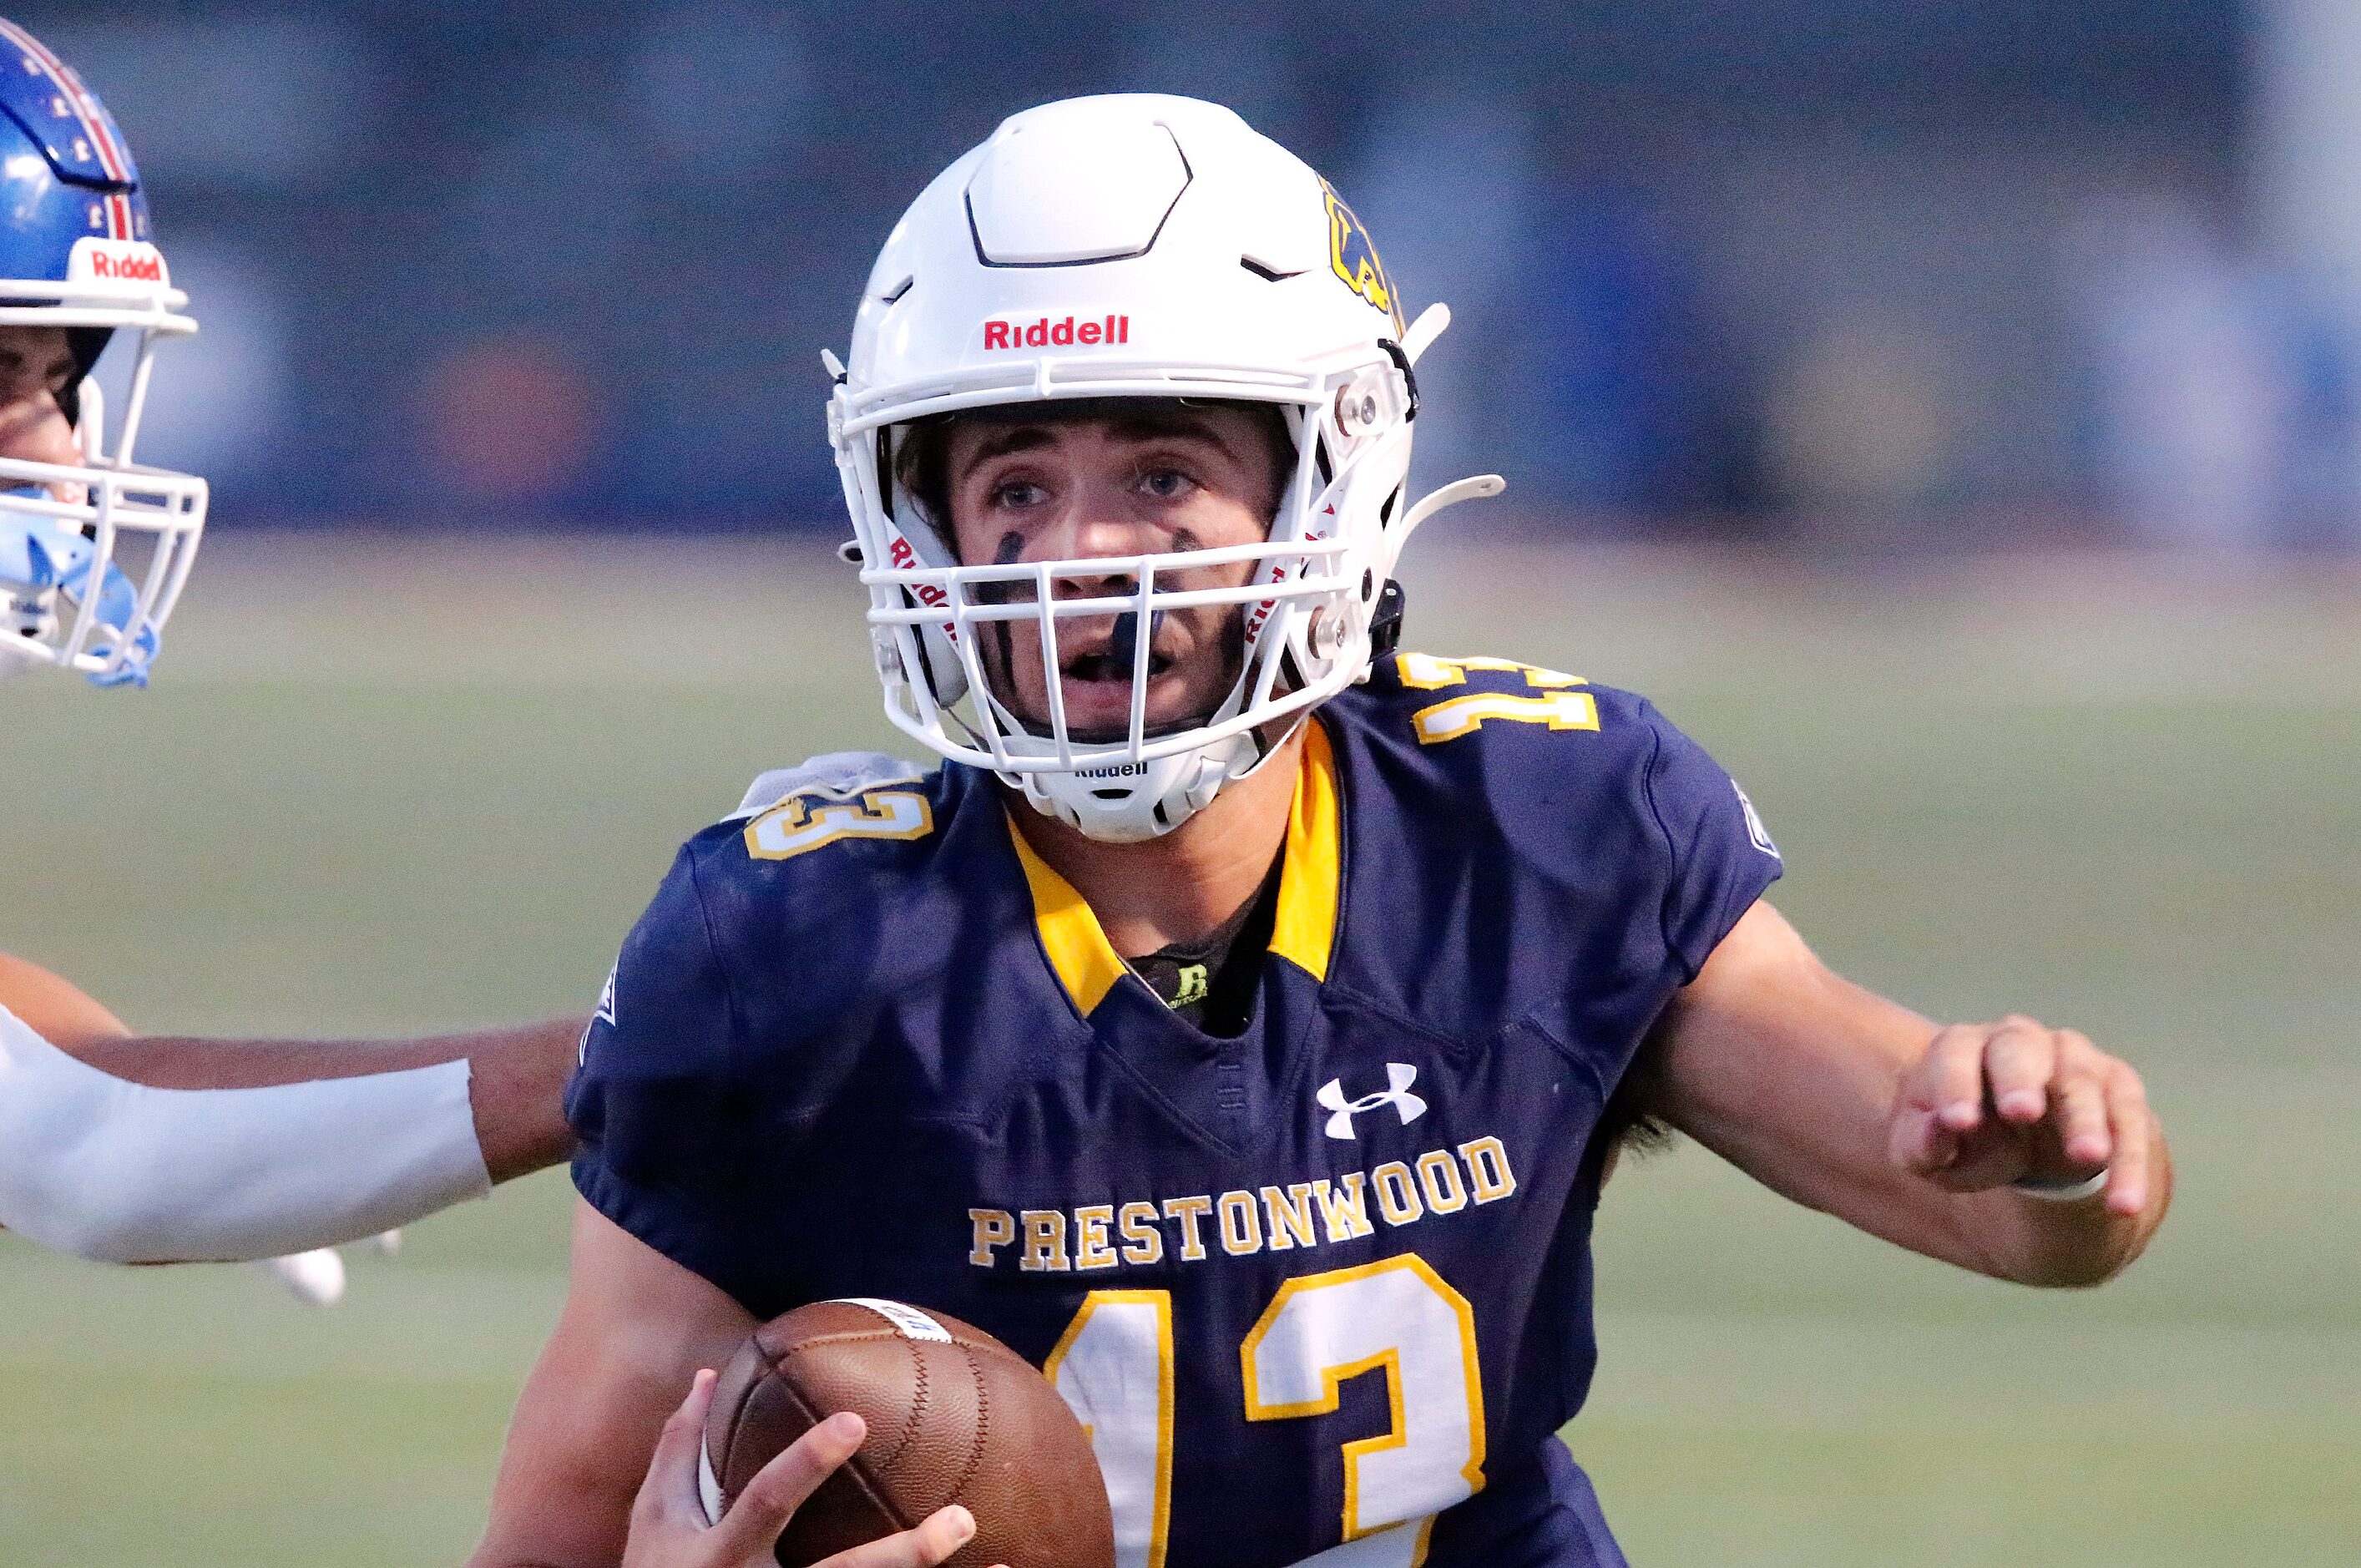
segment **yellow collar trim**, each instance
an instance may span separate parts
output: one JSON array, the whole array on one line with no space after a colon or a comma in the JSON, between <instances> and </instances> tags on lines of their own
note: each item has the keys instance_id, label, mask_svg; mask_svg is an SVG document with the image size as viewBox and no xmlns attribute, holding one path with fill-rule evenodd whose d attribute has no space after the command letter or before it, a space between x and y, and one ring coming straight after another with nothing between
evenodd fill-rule
<instances>
[{"instance_id":1,"label":"yellow collar trim","mask_svg":"<svg viewBox=\"0 0 2361 1568\"><path fill-rule=\"evenodd\" d=\"M1341 878L1341 846L1339 796L1333 753L1323 729L1315 719L1306 723L1299 783L1292 803L1270 950L1324 981L1334 939ZM1071 883L1039 857L1013 820L1008 832L1030 889L1039 938L1050 966L1081 1014L1089 1016L1130 969L1114 948L1094 912Z\"/></svg>"},{"instance_id":2,"label":"yellow collar trim","mask_svg":"<svg viewBox=\"0 0 2361 1568\"><path fill-rule=\"evenodd\" d=\"M1030 888L1039 938L1049 961L1080 1013L1087 1017L1129 969L1110 944L1094 912L1072 885L1038 856L1013 820L1007 828Z\"/></svg>"},{"instance_id":3,"label":"yellow collar trim","mask_svg":"<svg viewBox=\"0 0 2361 1568\"><path fill-rule=\"evenodd\" d=\"M1305 724L1301 767L1291 809L1278 907L1269 951L1296 964L1318 981L1325 981L1337 921L1341 877L1341 841L1339 795L1333 751L1323 728L1315 718Z\"/></svg>"}]
</instances>

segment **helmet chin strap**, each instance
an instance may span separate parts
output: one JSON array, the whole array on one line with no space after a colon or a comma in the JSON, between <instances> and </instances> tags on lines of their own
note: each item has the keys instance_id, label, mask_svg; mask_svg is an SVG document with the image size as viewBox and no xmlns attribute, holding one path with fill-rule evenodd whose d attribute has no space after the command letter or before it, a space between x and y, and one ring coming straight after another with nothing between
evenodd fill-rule
<instances>
[{"instance_id":1,"label":"helmet chin strap","mask_svg":"<svg viewBox=\"0 0 2361 1568\"><path fill-rule=\"evenodd\" d=\"M1115 769L1005 775L1038 812L1065 823L1093 839L1114 843L1141 842L1168 833L1208 805L1230 780L1240 744L1251 748L1250 738L1241 736L1189 752L1137 764L1115 764ZM1130 775L1117 800L1102 799L1096 792L1109 785L1087 775L1092 772L1117 770Z\"/></svg>"},{"instance_id":2,"label":"helmet chin strap","mask_svg":"<svg viewBox=\"0 0 2361 1568\"><path fill-rule=\"evenodd\" d=\"M1170 832L1210 805L1224 788L1253 775L1281 751L1305 720L1301 715L1288 724L1280 739L1265 748L1250 731L1190 751L1138 764L1118 764L1137 783L1115 801L1099 797L1087 773L1038 773L1000 776L1020 791L1034 809L1103 842L1140 842Z\"/></svg>"}]
</instances>

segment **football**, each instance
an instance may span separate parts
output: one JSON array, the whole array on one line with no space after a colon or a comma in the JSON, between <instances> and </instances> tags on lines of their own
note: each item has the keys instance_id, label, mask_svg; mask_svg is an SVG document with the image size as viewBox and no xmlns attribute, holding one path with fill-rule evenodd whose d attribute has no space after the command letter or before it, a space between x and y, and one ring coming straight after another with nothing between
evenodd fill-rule
<instances>
[{"instance_id":1,"label":"football","mask_svg":"<svg viewBox=\"0 0 2361 1568\"><path fill-rule=\"evenodd\" d=\"M794 1310L758 1328L720 1374L705 1429L699 1481L708 1519L717 1519L763 1464L829 1415L850 1409L865 1419L869 1433L861 1450L816 1490L784 1530L775 1552L782 1568L797 1568L917 1523L946 1504L961 1503L975 1516L977 1534L947 1562L963 1568L1113 1568L1115 1543L1106 1491L1084 1431L1061 1397L1033 1366L994 1338L954 1318L892 1300L827 1300Z\"/></svg>"}]
</instances>

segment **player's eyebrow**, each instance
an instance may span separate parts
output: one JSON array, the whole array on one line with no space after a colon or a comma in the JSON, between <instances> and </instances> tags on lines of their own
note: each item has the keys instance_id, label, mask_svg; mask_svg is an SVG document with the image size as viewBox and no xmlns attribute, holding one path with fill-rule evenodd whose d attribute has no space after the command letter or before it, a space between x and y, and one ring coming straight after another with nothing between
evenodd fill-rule
<instances>
[{"instance_id":1,"label":"player's eyebrow","mask_svg":"<svg viewBox=\"0 0 2361 1568\"><path fill-rule=\"evenodd\" d=\"M1104 422L1109 432L1118 439L1136 441L1173 440L1201 442L1235 462L1237 453L1212 422L1187 413L1159 412L1115 416ZM1052 445L1055 438L1047 422L1015 424L983 440L961 466L958 479L964 480L983 465L1003 456Z\"/></svg>"},{"instance_id":2,"label":"player's eyebrow","mask_svg":"<svg viewBox=\"0 0 2361 1568\"><path fill-rule=\"evenodd\" d=\"M1041 448L1052 444L1054 438L1046 426L1036 423L1013 425L983 440L961 466L957 478L963 481L984 464L1005 455Z\"/></svg>"},{"instance_id":3,"label":"player's eyebrow","mask_svg":"<svg viewBox=\"0 0 2361 1568\"><path fill-rule=\"evenodd\" d=\"M1187 412L1160 411L1157 412L1118 416L1108 421L1109 431L1120 439L1141 441L1168 440L1196 441L1211 446L1225 457L1235 461L1238 455L1212 422Z\"/></svg>"}]
</instances>

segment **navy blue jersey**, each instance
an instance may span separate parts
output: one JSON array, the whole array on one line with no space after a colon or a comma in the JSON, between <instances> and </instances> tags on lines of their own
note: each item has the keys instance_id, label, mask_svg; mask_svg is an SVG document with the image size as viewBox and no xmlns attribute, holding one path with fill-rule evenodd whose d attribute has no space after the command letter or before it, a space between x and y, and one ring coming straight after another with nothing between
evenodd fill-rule
<instances>
[{"instance_id":1,"label":"navy blue jersey","mask_svg":"<svg viewBox=\"0 0 2361 1568\"><path fill-rule=\"evenodd\" d=\"M1256 1012L1237 1038L1211 1037L1174 1015L1117 958L1087 905L1015 834L1000 786L975 770L817 769L689 842L624 948L569 1097L578 1190L612 1221L765 1318L822 1298L895 1298L966 1318L1041 1365L1093 1431L1126 1568L1280 1568L1280 1564L1582 1565L1621 1562L1584 1478L1552 1435L1582 1405L1595 1365L1588 1242L1605 1148L1592 1134L1653 1019L1780 870L1772 844L1729 775L1640 698L1524 664L1403 654L1320 710L1307 737Z\"/></svg>"}]
</instances>

